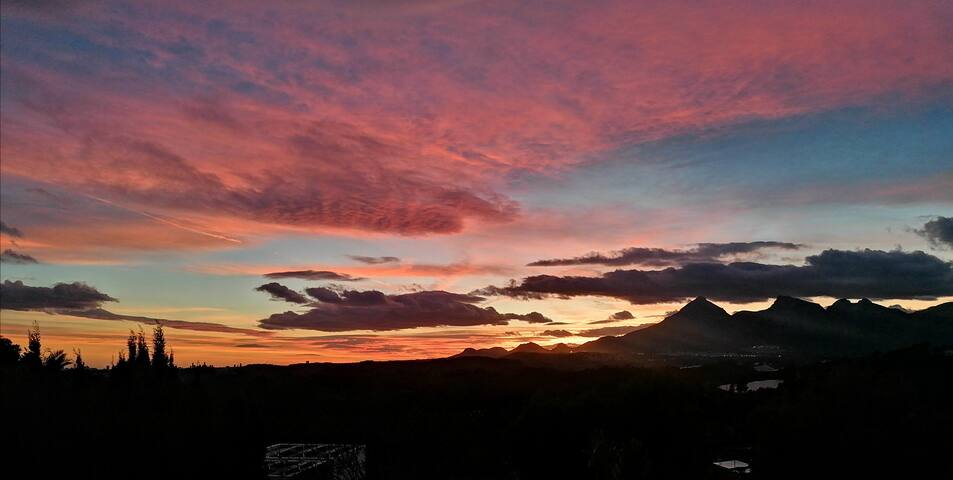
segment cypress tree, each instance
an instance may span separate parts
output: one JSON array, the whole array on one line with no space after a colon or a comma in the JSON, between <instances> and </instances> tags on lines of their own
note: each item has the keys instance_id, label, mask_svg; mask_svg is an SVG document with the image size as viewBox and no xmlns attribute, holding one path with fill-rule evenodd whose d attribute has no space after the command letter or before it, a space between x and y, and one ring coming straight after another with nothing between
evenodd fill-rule
<instances>
[{"instance_id":1,"label":"cypress tree","mask_svg":"<svg viewBox=\"0 0 953 480\"><path fill-rule=\"evenodd\" d=\"M169 361L166 355L165 349L166 345L164 336L164 332L161 324L157 324L153 332L153 337L152 364L154 369L159 370L167 368L169 365Z\"/></svg>"},{"instance_id":2,"label":"cypress tree","mask_svg":"<svg viewBox=\"0 0 953 480\"><path fill-rule=\"evenodd\" d=\"M141 368L146 369L150 366L150 360L149 349L143 332L141 330L136 336L136 360L135 364L139 365Z\"/></svg>"},{"instance_id":3,"label":"cypress tree","mask_svg":"<svg viewBox=\"0 0 953 480\"><path fill-rule=\"evenodd\" d=\"M130 329L130 333L127 339L127 346L128 352L126 360L129 365L137 365L137 338L135 333Z\"/></svg>"}]
</instances>

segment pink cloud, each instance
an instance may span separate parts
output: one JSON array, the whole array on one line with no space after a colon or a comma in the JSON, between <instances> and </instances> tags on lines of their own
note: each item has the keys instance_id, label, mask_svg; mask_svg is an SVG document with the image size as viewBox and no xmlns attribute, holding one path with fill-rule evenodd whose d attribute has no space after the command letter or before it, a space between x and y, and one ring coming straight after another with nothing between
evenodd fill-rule
<instances>
[{"instance_id":1,"label":"pink cloud","mask_svg":"<svg viewBox=\"0 0 953 480\"><path fill-rule=\"evenodd\" d=\"M3 66L10 93L5 96L2 172L47 182L229 238L288 229L395 233L410 235L453 233L519 220L520 208L500 179L524 169L555 176L605 150L760 118L774 118L870 102L888 95L922 96L953 78L949 21L942 3L856 2L757 5L716 2L639 3L607 1L596 5L540 5L506 2L416 2L379 14L331 5L287 4L264 13L257 3L202 4L165 2L119 10L83 5L62 16L15 10L10 13L28 22L51 25L83 37L101 48L133 53L135 58L109 62L81 51L35 45L54 62L31 62L5 54ZM187 242L215 242L190 236Z\"/></svg>"}]
</instances>

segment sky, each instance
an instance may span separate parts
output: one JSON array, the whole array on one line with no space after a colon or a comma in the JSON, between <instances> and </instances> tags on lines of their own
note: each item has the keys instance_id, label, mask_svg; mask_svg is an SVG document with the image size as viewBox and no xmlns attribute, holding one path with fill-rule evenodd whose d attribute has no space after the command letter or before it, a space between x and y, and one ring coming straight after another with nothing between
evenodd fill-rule
<instances>
[{"instance_id":1,"label":"sky","mask_svg":"<svg viewBox=\"0 0 953 480\"><path fill-rule=\"evenodd\" d=\"M179 364L332 362L440 357L471 347L580 343L656 321L697 295L709 297L730 311L765 308L776 295L794 295L827 304L840 296L917 309L953 299L953 4L941 1L736 2L732 1L441 1L167 1L3 2L0 50L0 164L1 334L21 344L35 320L48 348L79 349L88 363L102 367L114 361L128 333L161 321Z\"/></svg>"}]
</instances>

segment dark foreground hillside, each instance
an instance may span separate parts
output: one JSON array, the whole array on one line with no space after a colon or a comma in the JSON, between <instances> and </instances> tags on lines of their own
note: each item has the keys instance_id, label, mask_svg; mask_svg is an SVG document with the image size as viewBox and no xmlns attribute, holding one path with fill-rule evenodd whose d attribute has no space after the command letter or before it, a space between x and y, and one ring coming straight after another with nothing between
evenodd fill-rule
<instances>
[{"instance_id":1,"label":"dark foreground hillside","mask_svg":"<svg viewBox=\"0 0 953 480\"><path fill-rule=\"evenodd\" d=\"M2 409L6 449L3 458L4 478L262 478L261 463L265 445L282 442L367 444L371 478L465 478L524 479L587 478L720 478L714 460L732 458L751 463L751 478L916 478L930 473L930 478L950 478L953 465L953 358L946 352L923 346L867 357L786 368L772 375L785 380L780 389L733 393L717 389L717 384L740 384L765 376L741 361L723 361L689 369L619 367L561 368L560 360L571 366L573 355L548 357L544 366L535 366L532 355L517 359L461 358L427 361L278 367L188 368L161 373L49 372L12 367L2 371Z\"/></svg>"}]
</instances>

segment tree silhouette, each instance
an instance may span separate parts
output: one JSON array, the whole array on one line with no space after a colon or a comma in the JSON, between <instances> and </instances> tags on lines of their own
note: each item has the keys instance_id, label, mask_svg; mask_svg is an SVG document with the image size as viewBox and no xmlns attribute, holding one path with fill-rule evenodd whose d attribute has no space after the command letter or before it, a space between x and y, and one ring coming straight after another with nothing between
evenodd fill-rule
<instances>
[{"instance_id":1,"label":"tree silhouette","mask_svg":"<svg viewBox=\"0 0 953 480\"><path fill-rule=\"evenodd\" d=\"M165 351L165 343L164 332L161 324L157 324L153 331L153 348L152 365L155 370L163 370L170 366L170 363Z\"/></svg>"},{"instance_id":2,"label":"tree silhouette","mask_svg":"<svg viewBox=\"0 0 953 480\"><path fill-rule=\"evenodd\" d=\"M140 327L140 332L136 335L136 358L134 363L141 369L146 370L150 365L150 360L149 349L143 332Z\"/></svg>"},{"instance_id":3,"label":"tree silhouette","mask_svg":"<svg viewBox=\"0 0 953 480\"><path fill-rule=\"evenodd\" d=\"M0 336L0 366L5 367L15 366L20 358L21 347L17 344L14 344L10 339Z\"/></svg>"},{"instance_id":4,"label":"tree silhouette","mask_svg":"<svg viewBox=\"0 0 953 480\"><path fill-rule=\"evenodd\" d=\"M87 367L82 357L81 350L77 349L73 349L75 359L73 363L74 365L74 370L79 373L86 371Z\"/></svg>"},{"instance_id":5,"label":"tree silhouette","mask_svg":"<svg viewBox=\"0 0 953 480\"><path fill-rule=\"evenodd\" d=\"M127 348L128 352L126 360L128 363L128 365L135 365L137 362L137 339L136 335L134 331L130 330L130 334L127 338ZM122 359L120 357L120 362Z\"/></svg>"},{"instance_id":6,"label":"tree silhouette","mask_svg":"<svg viewBox=\"0 0 953 480\"><path fill-rule=\"evenodd\" d=\"M121 371L127 367L128 363L126 358L126 354L120 350L118 353L118 358L114 367L115 368Z\"/></svg>"},{"instance_id":7,"label":"tree silhouette","mask_svg":"<svg viewBox=\"0 0 953 480\"><path fill-rule=\"evenodd\" d=\"M28 368L33 369L39 369L42 365L42 355L41 336L38 324L34 321L33 326L27 333L28 344L26 351L21 359L22 364Z\"/></svg>"},{"instance_id":8,"label":"tree silhouette","mask_svg":"<svg viewBox=\"0 0 953 480\"><path fill-rule=\"evenodd\" d=\"M48 351L48 352L44 361L44 366L48 371L55 372L59 372L72 363L68 358L66 353L62 350L55 351Z\"/></svg>"}]
</instances>

